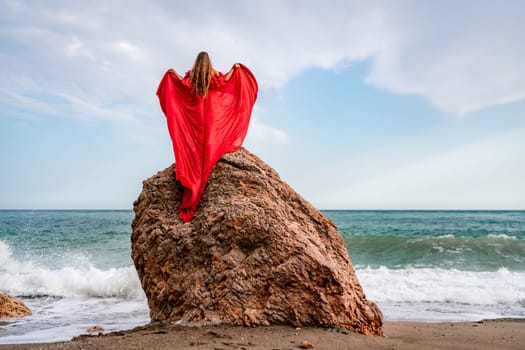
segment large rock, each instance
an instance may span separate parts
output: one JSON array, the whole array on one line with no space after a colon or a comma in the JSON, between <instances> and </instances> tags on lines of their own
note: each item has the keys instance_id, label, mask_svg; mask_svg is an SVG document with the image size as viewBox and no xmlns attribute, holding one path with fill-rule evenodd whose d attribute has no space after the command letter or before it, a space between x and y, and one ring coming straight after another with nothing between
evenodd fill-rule
<instances>
[{"instance_id":1,"label":"large rock","mask_svg":"<svg viewBox=\"0 0 525 350\"><path fill-rule=\"evenodd\" d=\"M6 295L0 293L0 318L9 318L16 317L18 318L27 316L32 314L32 311L20 300L18 298Z\"/></svg>"},{"instance_id":2,"label":"large rock","mask_svg":"<svg viewBox=\"0 0 525 350\"><path fill-rule=\"evenodd\" d=\"M252 326L256 325L285 324L331 327L342 327L369 335L382 334L382 314L374 303L366 299L350 261L347 250L335 224L312 206L282 181L274 170L248 151L242 149L237 152L225 155L217 164L210 178L195 218L185 225L177 216L183 187L175 179L173 165L144 181L142 192L134 204L135 217L132 224L132 256L148 301L152 320L188 323L221 323Z\"/></svg>"}]
</instances>

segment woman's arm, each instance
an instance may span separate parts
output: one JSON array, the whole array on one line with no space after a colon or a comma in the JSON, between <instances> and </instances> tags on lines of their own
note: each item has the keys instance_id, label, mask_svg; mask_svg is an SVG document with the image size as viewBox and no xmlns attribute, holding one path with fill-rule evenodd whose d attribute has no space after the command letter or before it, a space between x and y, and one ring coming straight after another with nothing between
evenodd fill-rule
<instances>
[{"instance_id":1,"label":"woman's arm","mask_svg":"<svg viewBox=\"0 0 525 350\"><path fill-rule=\"evenodd\" d=\"M225 81L229 81L231 78L236 68L240 67L240 65L239 63L235 63L230 70L225 76Z\"/></svg>"},{"instance_id":2,"label":"woman's arm","mask_svg":"<svg viewBox=\"0 0 525 350\"><path fill-rule=\"evenodd\" d=\"M168 71L172 73L178 78L181 80L184 78L176 72L173 68L170 68Z\"/></svg>"}]
</instances>

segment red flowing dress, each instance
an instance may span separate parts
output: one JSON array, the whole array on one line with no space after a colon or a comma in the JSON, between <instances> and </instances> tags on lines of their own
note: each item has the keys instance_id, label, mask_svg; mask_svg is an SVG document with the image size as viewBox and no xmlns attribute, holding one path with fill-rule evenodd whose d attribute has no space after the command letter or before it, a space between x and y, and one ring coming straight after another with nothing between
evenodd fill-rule
<instances>
[{"instance_id":1,"label":"red flowing dress","mask_svg":"<svg viewBox=\"0 0 525 350\"><path fill-rule=\"evenodd\" d=\"M237 151L241 146L247 133L252 109L257 97L258 87L255 77L247 67L241 65L233 71L231 78L227 81L222 73L212 76L207 96L203 97L194 92L188 71L183 79L179 79L173 72L167 71L160 82L157 93L161 107L166 117L169 133L172 141L176 162L175 169L176 179L180 181L184 188L181 206L179 210L181 219L185 222L189 222L194 216L209 177L215 165L225 153Z\"/></svg>"}]
</instances>

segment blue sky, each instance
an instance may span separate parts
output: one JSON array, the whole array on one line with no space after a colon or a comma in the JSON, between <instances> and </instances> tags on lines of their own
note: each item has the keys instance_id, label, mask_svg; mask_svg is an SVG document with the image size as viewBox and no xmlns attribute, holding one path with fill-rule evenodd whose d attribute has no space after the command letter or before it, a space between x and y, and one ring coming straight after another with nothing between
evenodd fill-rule
<instances>
[{"instance_id":1,"label":"blue sky","mask_svg":"<svg viewBox=\"0 0 525 350\"><path fill-rule=\"evenodd\" d=\"M0 1L0 208L71 209L129 209L140 192L143 180L170 165L174 159L164 119L155 95L157 85L166 68L173 67L181 72L191 68L195 55L203 49L209 52L216 68L226 72L235 61L249 66L259 81L260 90L245 146L281 173L281 177L316 206L323 209L525 209L525 43L525 4L521 1L223 1L89 1Z\"/></svg>"}]
</instances>

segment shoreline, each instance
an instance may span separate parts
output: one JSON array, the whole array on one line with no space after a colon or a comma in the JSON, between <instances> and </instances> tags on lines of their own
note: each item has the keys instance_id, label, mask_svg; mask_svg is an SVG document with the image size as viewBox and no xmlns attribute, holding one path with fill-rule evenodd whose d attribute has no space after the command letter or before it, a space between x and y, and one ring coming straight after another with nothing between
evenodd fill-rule
<instances>
[{"instance_id":1,"label":"shoreline","mask_svg":"<svg viewBox=\"0 0 525 350\"><path fill-rule=\"evenodd\" d=\"M470 322L416 322L390 321L384 323L384 336L366 336L351 332L347 334L330 331L324 328L306 327L298 330L291 326L240 327L228 326L210 326L192 327L167 324L150 324L129 330L113 332L97 336L84 334L65 342L17 344L0 344L0 350L59 349L146 349L196 349L200 350L223 349L250 349L254 350L271 349L300 349L303 340L313 344L316 349L401 349L496 349L500 348L511 349L525 349L525 319L515 319L503 318Z\"/></svg>"}]
</instances>

